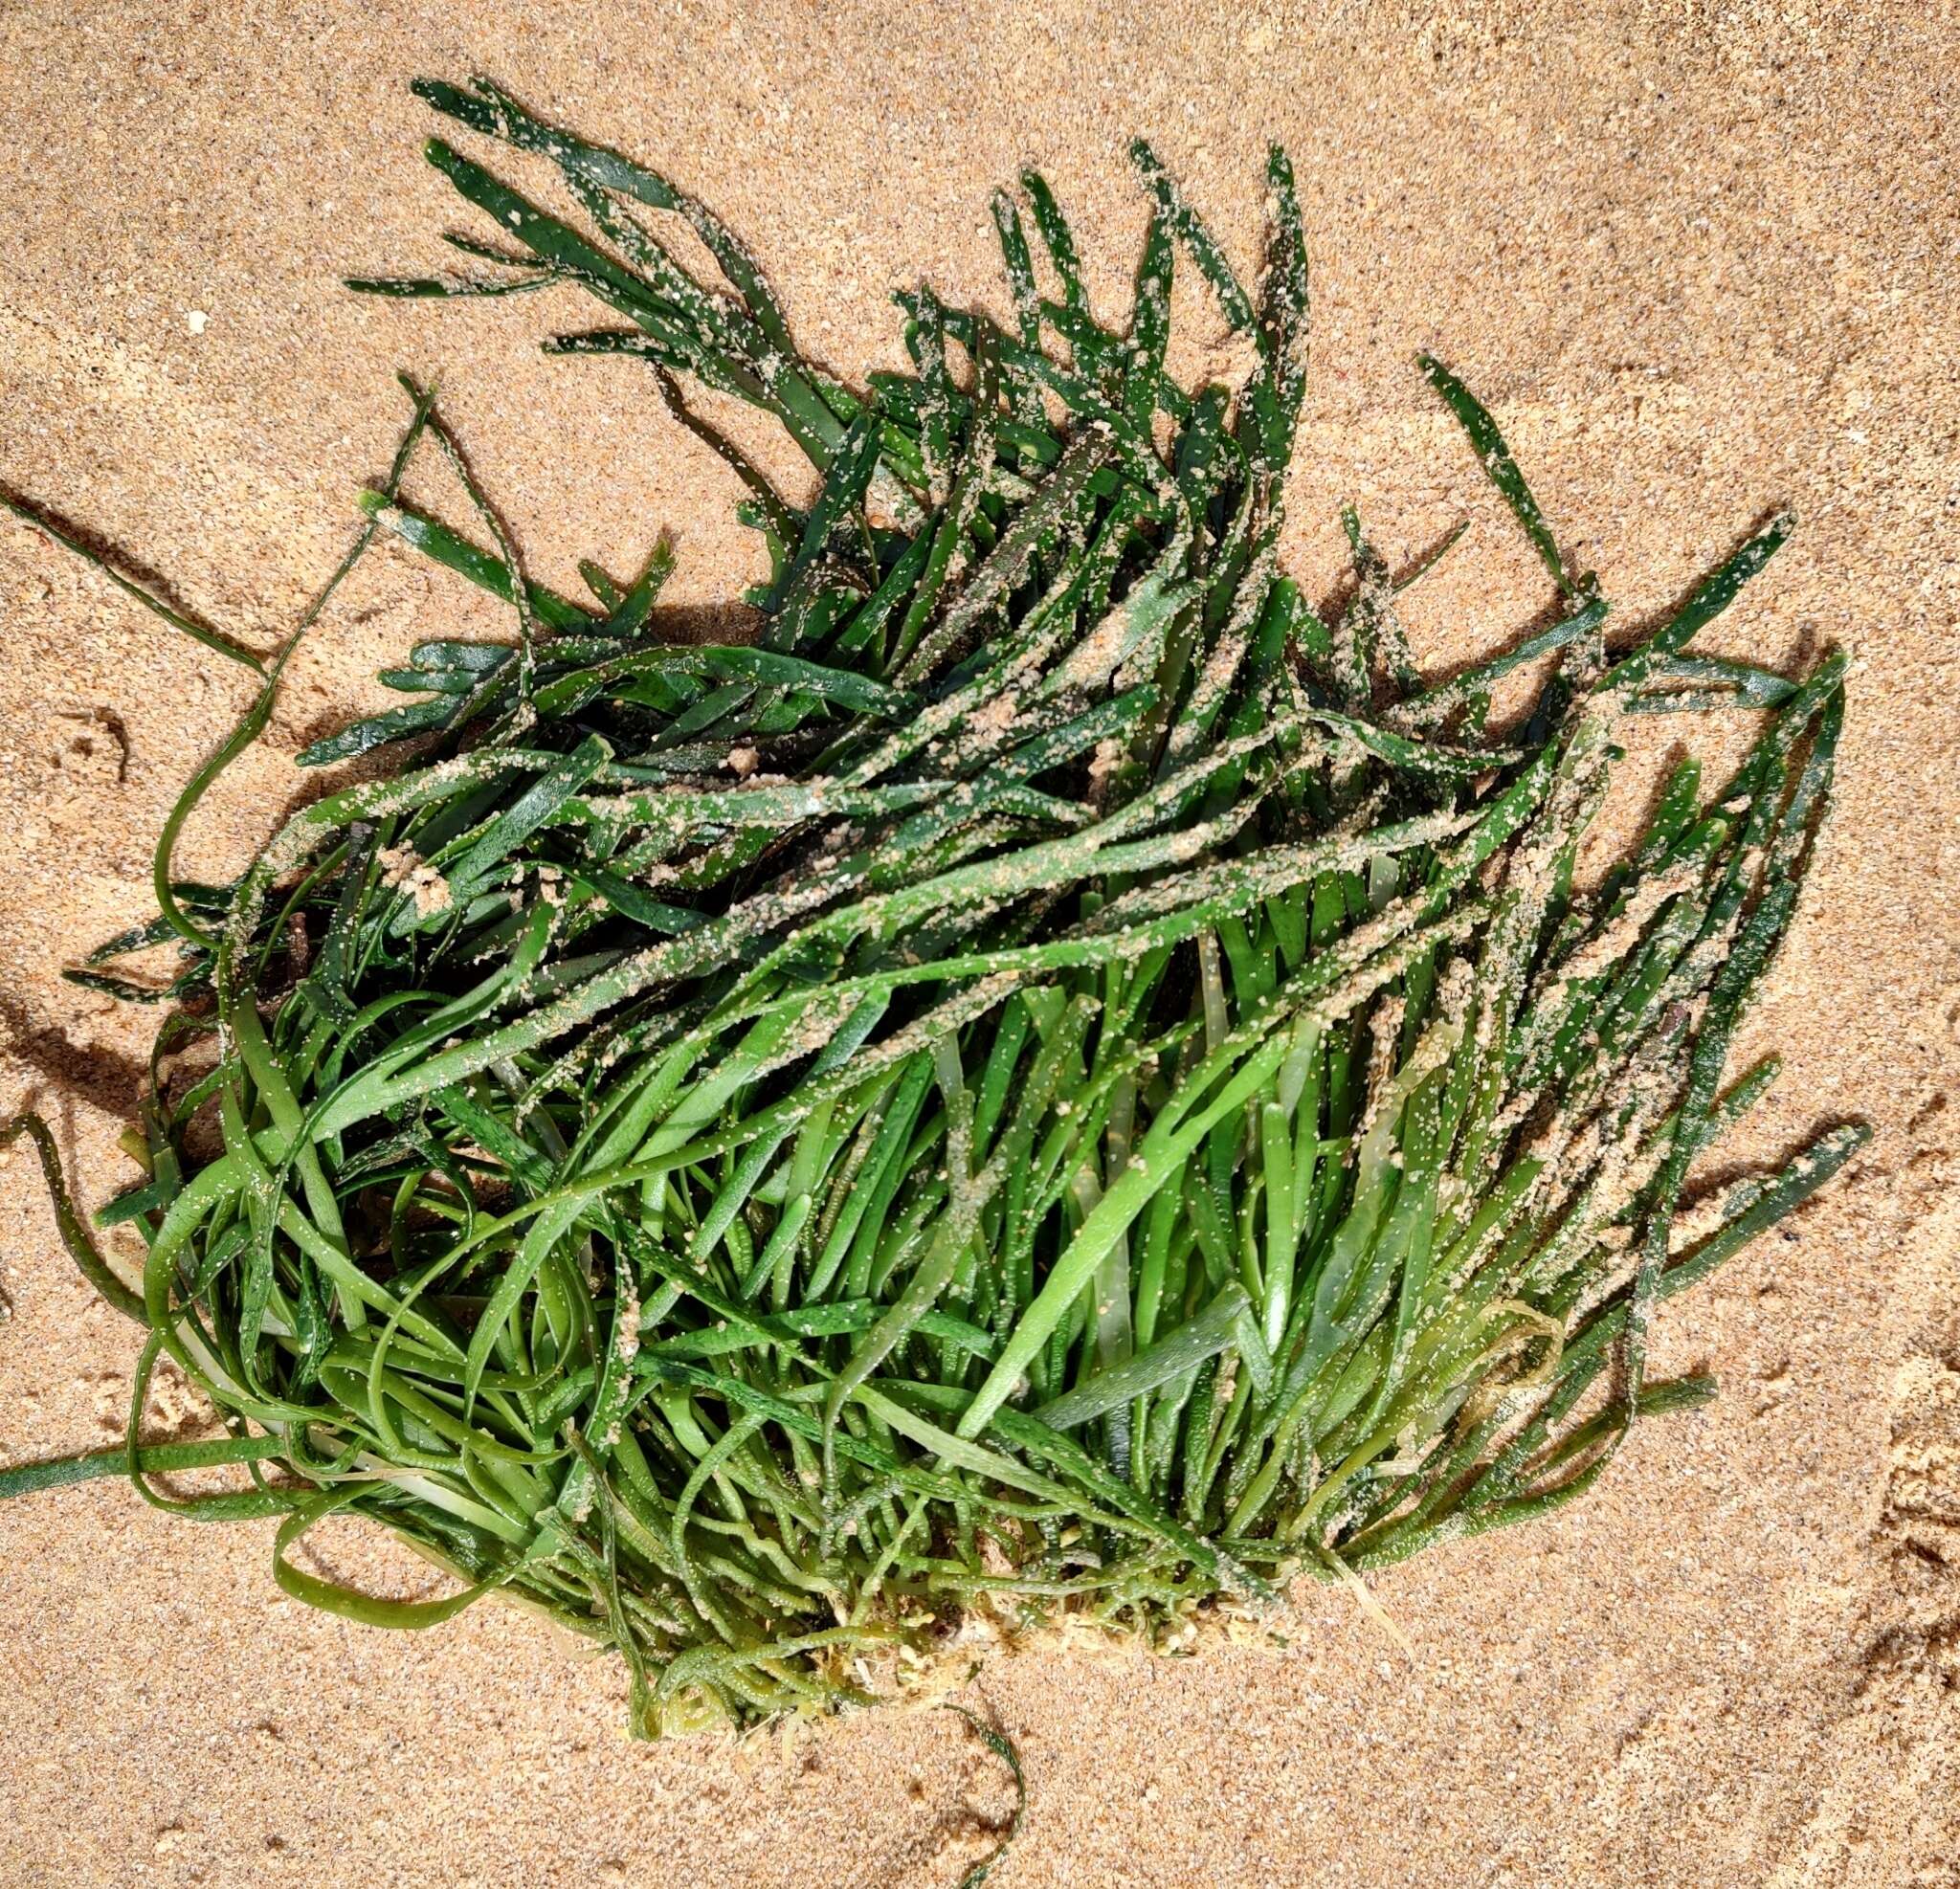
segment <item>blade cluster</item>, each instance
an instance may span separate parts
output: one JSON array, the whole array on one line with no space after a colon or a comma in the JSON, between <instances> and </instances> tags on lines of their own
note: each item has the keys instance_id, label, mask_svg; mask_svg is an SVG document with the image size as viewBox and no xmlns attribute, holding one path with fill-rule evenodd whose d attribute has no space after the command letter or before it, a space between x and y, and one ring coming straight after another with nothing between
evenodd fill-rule
<instances>
[{"instance_id":1,"label":"blade cluster","mask_svg":"<svg viewBox=\"0 0 1960 1889\"><path fill-rule=\"evenodd\" d=\"M1636 1416L1706 1396L1706 1381L1646 1382L1650 1314L1813 1192L1862 1142L1852 1126L1682 1212L1690 1166L1768 1087L1769 1064L1721 1086L1731 1033L1787 927L1828 793L1843 702L1840 656L1797 682L1687 649L1784 539L1784 519L1748 540L1670 619L1609 656L1597 583L1570 570L1489 415L1444 367L1424 364L1559 589L1558 619L1503 656L1439 683L1416 673L1388 567L1349 511L1353 596L1330 626L1277 567L1281 492L1304 385L1308 282L1290 168L1272 154L1268 264L1256 297L1146 147L1133 153L1155 205L1126 332L1092 317L1067 224L1040 178L994 204L1017 325L905 296L913 371L852 392L807 361L740 241L657 173L540 121L481 81L417 87L440 112L556 166L596 234L553 215L443 143L429 157L525 255L451 239L507 272L487 279L364 281L373 293L452 297L575 284L628 323L553 345L645 357L673 407L735 464L773 564L751 647L677 647L660 634L661 547L629 584L587 565L588 602L536 585L426 398L367 523L513 605L518 643L426 642L382 679L408 700L315 745L313 764L433 736L386 778L328 794L291 818L234 887L177 885L165 837L159 923L111 942L78 977L173 1004L145 1120L148 1179L111 1209L149 1244L141 1316L232 1421L259 1486L189 1506L280 1515L278 1578L301 1598L382 1624L423 1625L506 1588L624 1655L642 1730L754 1719L870 1695L869 1655L912 1658L982 1612L1013 1624L1065 1612L1177 1642L1199 1606L1306 1571L1346 1574L1558 1505L1594 1479ZM1573 870L1632 713L1719 706L1770 711L1743 767L1712 795L1683 762L1622 865L1587 892ZM383 1521L462 1577L452 1599L406 1604L354 1594L293 1565L292 1545L336 1510ZM1253 345L1244 385L1184 389L1165 372L1173 266L1183 257ZM766 410L813 462L815 496L796 506L684 402L683 381ZM401 466L423 439L449 452L487 544L400 501ZM1483 730L1500 679L1538 656L1556 660L1509 738ZM186 955L167 989L132 984L111 961L177 934ZM654 217L680 218L725 278L703 286L660 238Z\"/></svg>"}]
</instances>

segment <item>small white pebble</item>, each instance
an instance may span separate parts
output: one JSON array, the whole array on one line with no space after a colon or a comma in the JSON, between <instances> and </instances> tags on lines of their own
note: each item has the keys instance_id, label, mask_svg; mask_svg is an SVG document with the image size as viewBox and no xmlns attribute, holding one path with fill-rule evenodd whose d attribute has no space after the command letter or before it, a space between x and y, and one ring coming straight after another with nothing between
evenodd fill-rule
<instances>
[{"instance_id":1,"label":"small white pebble","mask_svg":"<svg viewBox=\"0 0 1960 1889\"><path fill-rule=\"evenodd\" d=\"M202 335L207 327L210 318L207 312L199 309L186 310L185 320L189 332L194 336Z\"/></svg>"}]
</instances>

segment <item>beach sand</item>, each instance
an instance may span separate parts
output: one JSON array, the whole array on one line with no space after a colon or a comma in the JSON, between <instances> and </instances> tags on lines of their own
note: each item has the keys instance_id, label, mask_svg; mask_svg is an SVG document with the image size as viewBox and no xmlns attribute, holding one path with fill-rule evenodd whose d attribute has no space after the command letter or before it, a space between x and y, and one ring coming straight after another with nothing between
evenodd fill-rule
<instances>
[{"instance_id":1,"label":"beach sand","mask_svg":"<svg viewBox=\"0 0 1960 1889\"><path fill-rule=\"evenodd\" d=\"M1960 207L1950 7L1823 5L924 7L133 5L1 7L0 481L82 523L262 649L330 568L404 416L395 367L428 376L544 579L569 586L578 554L630 567L664 525L680 553L671 596L707 629L757 568L726 470L670 421L634 364L544 359L538 338L594 317L570 296L435 307L351 299L343 273L440 266L439 230L476 225L416 152L433 124L406 80L486 71L543 110L657 165L718 209L763 258L805 346L849 376L900 362L893 285L1001 300L987 193L1036 163L1076 218L1099 309L1124 310L1146 213L1124 146L1144 132L1250 268L1267 139L1292 149L1313 248L1316 344L1285 555L1315 596L1340 588L1339 500L1351 496L1397 560L1467 512L1474 531L1412 610L1420 657L1493 649L1545 602L1543 584L1411 358L1433 346L1492 405L1547 508L1632 624L1661 608L1778 503L1801 528L1706 645L1784 665L1843 641L1857 651L1836 819L1743 1055L1780 1050L1787 1072L1739 1154L1770 1157L1825 1122L1863 1115L1877 1138L1825 1196L1663 1316L1658 1369L1712 1368L1720 1401L1637 1432L1592 1497L1538 1526L1436 1552L1373 1583L1414 1664L1339 1590L1303 1590L1282 1649L1220 1645L1180 1663L1048 1646L992 1663L964 1697L1017 1739L1032 1805L995 1884L1680 1885L1901 1889L1960 1883L1960 1228L1952 1187L1960 1067L1960 697L1951 666L1960 575ZM0 1884L954 1884L1008 1801L997 1765L948 1713L876 1714L747 1745L628 1743L620 1675L518 1611L489 1605L413 1638L356 1627L284 1599L271 1580L269 1524L196 1527L154 1512L112 1480L0 1510ZM115 1141L133 1105L152 1019L57 980L58 967L149 910L149 845L181 784L250 699L245 674L171 633L26 527L0 522L0 1103L43 1108L91 1205L133 1177ZM101 1446L120 1435L137 1339L63 1256L31 1154L0 1160L0 1462ZM390 549L368 559L295 665L269 736L193 820L179 869L234 873L295 789L290 756L376 691L371 674L417 635L502 632L496 611L441 573ZM1190 372L1224 336L1215 310L1180 289ZM395 1567L351 1535L332 1545L343 1572ZM166 1386L153 1427L194 1424L196 1408Z\"/></svg>"}]
</instances>

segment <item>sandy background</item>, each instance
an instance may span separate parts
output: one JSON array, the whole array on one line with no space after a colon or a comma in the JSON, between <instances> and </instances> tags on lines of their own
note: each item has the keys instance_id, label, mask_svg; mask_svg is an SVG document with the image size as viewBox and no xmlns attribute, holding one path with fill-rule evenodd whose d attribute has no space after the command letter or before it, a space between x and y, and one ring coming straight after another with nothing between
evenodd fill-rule
<instances>
[{"instance_id":1,"label":"sandy background","mask_svg":"<svg viewBox=\"0 0 1960 1889\"><path fill-rule=\"evenodd\" d=\"M1960 956L1954 915L1960 727L1952 669L1960 392L1953 14L1949 6L1358 7L694 7L94 5L0 4L0 479L86 522L260 647L288 624L345 540L352 485L383 466L403 410L392 368L430 373L542 576L565 585L578 554L631 567L662 522L679 539L679 603L712 605L753 572L725 472L670 423L630 365L542 361L537 337L593 318L569 299L435 308L356 302L334 287L343 270L435 263L434 232L465 220L415 150L431 122L404 81L484 69L550 112L671 170L753 241L808 346L852 374L897 354L887 288L923 271L951 299L998 294L986 194L1025 160L1043 165L1077 221L1104 312L1123 309L1145 212L1122 147L1145 131L1249 265L1266 138L1291 145L1309 219L1318 340L1288 557L1317 593L1337 580L1336 500L1352 494L1395 556L1468 510L1477 530L1415 611L1422 655L1489 648L1539 602L1527 566L1410 361L1432 344L1492 402L1546 503L1632 620L1661 606L1776 501L1803 514L1801 532L1712 642L1781 662L1847 639L1859 649L1838 815L1750 1045L1788 1055L1755 1152L1856 1110L1880 1129L1868 1156L1793 1225L1668 1313L1663 1367L1711 1366L1725 1392L1707 1412L1639 1433L1592 1500L1532 1531L1441 1552L1377 1584L1421 1659L1413 1671L1342 1595L1304 1594L1288 1653L1230 1648L1179 1666L1056 1655L997 1664L980 1691L1026 1753L1033 1810L997 1889L1055 1883L1941 1885L1960 1883L1960 1224L1952 1200ZM626 1744L617 1679L516 1612L487 1607L418 1639L351 1628L278 1596L265 1526L204 1530L154 1515L112 1483L12 1505L0 1518L0 1884L951 1884L1003 1794L991 1765L948 1715L869 1718L746 1751ZM247 678L147 619L23 527L0 521L0 1105L38 1100L95 1202L129 1177L113 1137L133 1098L146 1022L56 979L58 963L147 911L148 842L181 782L247 700ZM117 1434L135 1337L73 1275L25 1155L0 1166L0 1461L96 1446ZM234 771L180 856L193 870L234 871L291 788L286 760L413 636L499 627L457 584L390 551L368 560L296 671L265 752ZM1201 351L1218 322L1193 300L1181 312Z\"/></svg>"}]
</instances>

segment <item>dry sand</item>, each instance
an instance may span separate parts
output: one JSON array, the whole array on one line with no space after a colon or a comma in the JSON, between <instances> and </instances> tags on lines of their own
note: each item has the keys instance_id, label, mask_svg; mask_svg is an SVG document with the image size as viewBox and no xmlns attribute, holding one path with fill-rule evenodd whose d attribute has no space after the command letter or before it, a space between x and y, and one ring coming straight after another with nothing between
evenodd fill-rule
<instances>
[{"instance_id":1,"label":"dry sand","mask_svg":"<svg viewBox=\"0 0 1960 1889\"><path fill-rule=\"evenodd\" d=\"M270 639L329 566L402 415L393 367L441 374L447 407L548 580L587 550L627 567L663 522L679 538L679 601L712 608L753 569L724 471L667 420L629 365L543 361L537 336L588 311L534 298L449 309L356 302L334 287L343 270L430 261L457 210L414 152L429 124L407 78L487 70L546 109L671 169L753 240L810 347L851 373L896 354L887 288L923 271L949 297L996 296L986 192L1033 160L1077 215L1102 307L1121 309L1144 215L1122 148L1147 132L1242 258L1255 244L1263 143L1282 138L1299 166L1316 266L1316 366L1286 554L1315 590L1336 581L1335 501L1353 494L1398 554L1468 509L1475 534L1416 611L1423 654L1489 648L1540 601L1527 564L1410 362L1431 344L1471 377L1628 620L1660 606L1777 501L1802 513L1802 531L1712 641L1778 663L1845 639L1859 651L1838 818L1748 1048L1788 1057L1754 1153L1856 1110L1879 1136L1832 1192L1668 1315L1662 1363L1719 1372L1719 1403L1637 1437L1592 1500L1528 1532L1443 1551L1377 1583L1420 1659L1413 1670L1340 1593L1303 1594L1287 1653L1227 1648L1179 1665L1050 1653L996 1664L980 1690L1026 1753L1033 1810L998 1889L1052 1883L1929 1885L1960 1883L1960 1263L1956 1258L1955 561L1960 384L1952 11L1949 6L1205 7L724 8L16 4L1 8L0 478L91 525L242 634ZM948 1715L870 1717L746 1751L625 1743L619 1679L516 1611L489 1607L415 1639L350 1627L278 1596L265 1526L192 1528L103 1483L0 1513L0 1883L951 1884L1002 1792L988 1762ZM0 520L0 1102L46 1108L93 1202L129 1177L113 1140L134 1096L146 1021L56 980L58 963L145 911L148 843L180 783L247 699L241 674L167 633L26 529ZM99 1445L117 1433L135 1340L63 1258L29 1160L0 1167L0 1459ZM497 622L443 576L389 552L368 561L295 674L265 752L234 771L187 846L188 867L234 870L290 788L286 759L412 637Z\"/></svg>"}]
</instances>

